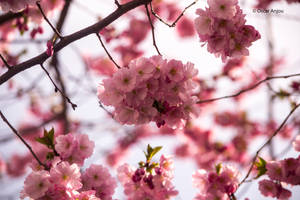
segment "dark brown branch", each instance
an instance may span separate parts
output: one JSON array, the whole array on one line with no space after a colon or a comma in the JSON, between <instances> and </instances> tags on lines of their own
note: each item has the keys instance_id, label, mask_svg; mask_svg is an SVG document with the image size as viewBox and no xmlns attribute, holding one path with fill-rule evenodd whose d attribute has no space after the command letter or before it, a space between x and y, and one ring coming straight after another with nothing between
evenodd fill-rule
<instances>
[{"instance_id":1,"label":"dark brown branch","mask_svg":"<svg viewBox=\"0 0 300 200\"><path fill-rule=\"evenodd\" d=\"M145 7L147 15L151 28L153 43L154 46L158 54L161 55L161 54L157 46L155 37L154 28L150 15L148 8L148 5L145 5Z\"/></svg>"},{"instance_id":2,"label":"dark brown branch","mask_svg":"<svg viewBox=\"0 0 300 200\"><path fill-rule=\"evenodd\" d=\"M10 66L2 55L1 53L0 55L1 59L5 66L9 69L12 67Z\"/></svg>"},{"instance_id":3,"label":"dark brown branch","mask_svg":"<svg viewBox=\"0 0 300 200\"><path fill-rule=\"evenodd\" d=\"M37 1L36 4L40 11L42 15L45 20L56 34L59 38L63 38L59 32L51 23L45 14L40 4L40 1Z\"/></svg>"},{"instance_id":4,"label":"dark brown branch","mask_svg":"<svg viewBox=\"0 0 300 200\"><path fill-rule=\"evenodd\" d=\"M188 9L198 2L198 0L196 0L190 4L186 7L185 8L181 13L175 20L172 24L170 24L161 18L154 10L152 6L152 3L150 3L150 6L152 14L160 21L164 24L170 27L175 27L177 23L181 18L182 16L183 18L184 14L186 11Z\"/></svg>"},{"instance_id":5,"label":"dark brown branch","mask_svg":"<svg viewBox=\"0 0 300 200\"><path fill-rule=\"evenodd\" d=\"M151 2L151 0L134 0L130 2L122 5L122 6L105 18L98 22L81 30L67 36L64 36L64 38L60 40L57 44L54 45L54 53L56 53L73 42L87 36L91 34L97 33L110 24L123 15L129 11L134 9L137 7ZM23 71L41 63L42 63L49 58L45 51L39 55L26 61L15 66L14 66L0 77L0 84L4 83L11 78L22 71Z\"/></svg>"},{"instance_id":6,"label":"dark brown branch","mask_svg":"<svg viewBox=\"0 0 300 200\"><path fill-rule=\"evenodd\" d=\"M284 79L292 77L300 76L300 73L296 73L296 74L285 75L277 76L271 76L267 77L264 79L260 81L259 81L251 86L245 89L243 89L236 93L231 95L228 95L220 97L210 99L200 100L196 103L199 104L200 104L212 102L224 99L236 97L244 93L254 89L260 85L261 84L270 80L275 79Z\"/></svg>"},{"instance_id":7,"label":"dark brown branch","mask_svg":"<svg viewBox=\"0 0 300 200\"><path fill-rule=\"evenodd\" d=\"M0 16L0 25L1 25L9 21L20 17L23 16L23 11L15 13L12 12L9 12Z\"/></svg>"},{"instance_id":8,"label":"dark brown branch","mask_svg":"<svg viewBox=\"0 0 300 200\"><path fill-rule=\"evenodd\" d=\"M238 186L239 186L245 182L249 176L253 168L257 158L259 154L265 146L267 146L272 140L280 131L284 126L290 117L296 110L300 105L300 104L296 104L293 108L285 118L278 128L277 128L271 136L257 151L255 155L252 160L251 165L246 175L243 179L239 184Z\"/></svg>"},{"instance_id":9,"label":"dark brown branch","mask_svg":"<svg viewBox=\"0 0 300 200\"><path fill-rule=\"evenodd\" d=\"M56 79L58 83L60 86L62 92L67 96L67 90L62 77L60 69L60 63L58 57L58 53L52 56L52 59L50 63L53 67L55 71L56 75ZM56 28L60 34L62 31L63 26L66 20L67 15L70 9L70 7L72 0L65 0L65 3L63 8L60 14L58 22L56 26ZM64 124L63 129L63 133L66 134L69 132L70 125L68 117L68 103L66 99L64 96L60 96L62 97L61 101L62 101L62 117ZM53 39L55 36L56 35L53 35Z\"/></svg>"},{"instance_id":10,"label":"dark brown branch","mask_svg":"<svg viewBox=\"0 0 300 200\"><path fill-rule=\"evenodd\" d=\"M115 3L119 9L122 5L117 1L119 0L115 0Z\"/></svg>"},{"instance_id":11,"label":"dark brown branch","mask_svg":"<svg viewBox=\"0 0 300 200\"><path fill-rule=\"evenodd\" d=\"M23 139L15 128L10 124L1 111L0 110L0 115L2 119L10 128L14 133L24 144L29 150L33 156L37 161L40 165L45 167L45 169L48 169L48 167L40 161L36 154L34 152L29 144Z\"/></svg>"},{"instance_id":12,"label":"dark brown branch","mask_svg":"<svg viewBox=\"0 0 300 200\"><path fill-rule=\"evenodd\" d=\"M117 64L108 51L105 46L103 42L99 33L96 33L97 36L103 48L110 59L115 65L118 69L122 68Z\"/></svg>"},{"instance_id":13,"label":"dark brown branch","mask_svg":"<svg viewBox=\"0 0 300 200\"><path fill-rule=\"evenodd\" d=\"M41 67L45 72L51 81L55 88L55 92L59 91L61 94L67 101L72 107L74 111L76 109L77 105L72 102L69 98L69 97L66 96L62 90L60 90L54 81L51 77L49 73L45 68L43 65L44 64L40 64Z\"/></svg>"}]
</instances>

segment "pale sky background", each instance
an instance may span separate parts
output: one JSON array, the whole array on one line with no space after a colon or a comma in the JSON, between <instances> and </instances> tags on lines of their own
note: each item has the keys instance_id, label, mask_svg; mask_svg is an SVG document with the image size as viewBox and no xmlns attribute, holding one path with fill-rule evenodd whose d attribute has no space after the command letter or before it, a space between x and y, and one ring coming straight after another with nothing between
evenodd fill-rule
<instances>
[{"instance_id":1,"label":"pale sky background","mask_svg":"<svg viewBox=\"0 0 300 200\"><path fill-rule=\"evenodd\" d=\"M197 36L180 41L174 29L169 28L163 24L156 22L155 29L158 45L162 54L167 58L172 58L180 60L193 62L199 70L199 76L207 78L219 71L222 65L221 59L207 52L206 47L202 47ZM271 4L271 8L283 10L283 14L276 15L272 18L275 54L284 57L288 67L279 74L300 73L300 58L299 54L300 48L300 20L287 19L291 16L296 16L300 18L300 5L288 5L284 3ZM70 110L72 117L82 119L99 120L99 126L88 134L97 142L94 156L87 160L85 166L89 166L93 162L104 164L101 152L108 150L113 143L114 136L109 131L110 126L119 127L116 123L106 117L104 112L99 108L96 95L92 96L86 96L85 88L77 88L74 83L69 83L68 87L69 91L78 90L79 95L72 99L78 106L75 112ZM63 35L69 34L94 23L96 20L92 13L96 13L104 17L115 9L114 5L112 0L76 0L72 6L65 25ZM254 1L248 0L243 8L248 24L253 25L260 32L262 39L253 43L249 50L248 67L253 70L261 68L267 61L268 55L265 28L265 14L253 13L251 7ZM175 160L175 173L174 184L179 191L179 197L175 200L191 200L197 192L192 186L192 173L198 168L188 160ZM25 103L13 101L0 101L0 108L12 124L17 124L25 119ZM246 103L242 107L252 110L251 118L266 119L266 97L264 93L258 93L255 95L251 95ZM82 69L82 62L70 47L66 47L59 54L63 64L63 69L75 75L80 73ZM15 199L19 198L18 193L21 189L24 178L9 180L5 176L0 182L0 200L6 200L8 195L15 194ZM83 52L95 55L104 54L103 50L94 34L72 44ZM144 140L133 147L127 162L136 166L139 161L144 159L143 151L150 141ZM173 146L177 142L174 138L164 137L150 140L152 146L164 145L163 150L159 153L170 154ZM6 158L17 149L21 152L27 151L18 140L5 144L1 144L0 149L1 155ZM40 68L36 66L28 70L22 75L16 75L14 79L24 80L24 85L33 77L41 73ZM258 190L257 181L250 186L250 187L243 197L248 197L252 200L265 200ZM289 111L288 103L277 103L275 118L281 122ZM219 88L219 95L230 94L236 87L226 81ZM146 56L156 55L156 51L152 45L151 33L142 46L148 50ZM22 60L28 59L38 54L44 47L29 46L28 53ZM206 1L201 1L186 12L188 17L195 18L195 10L206 6ZM52 85L46 77L39 83L40 87L49 91L53 91ZM293 190L292 200L300 200L300 189L298 185ZM0 129L1 135L11 134L6 125L0 121ZM234 107L226 100L218 104L220 109ZM127 26L127 21L121 18L113 24L122 27ZM274 86L287 86L290 81L281 80L274 82ZM187 0L175 0L182 8L192 2ZM45 25L46 34L41 38L48 38L52 33L47 25ZM120 195L122 190L119 186L114 198L123 199ZM13 45L12 48L17 52L25 47L21 45ZM85 5L91 10L89 15L78 5ZM280 152L281 142L276 141L275 152ZM285 157L291 156L295 157L296 153L292 149ZM263 141L257 141L258 146L251 147L253 153ZM210 124L203 121L201 126L209 128ZM6 92L1 85L0 95ZM96 88L100 79L94 82ZM242 187L238 194L244 189Z\"/></svg>"}]
</instances>

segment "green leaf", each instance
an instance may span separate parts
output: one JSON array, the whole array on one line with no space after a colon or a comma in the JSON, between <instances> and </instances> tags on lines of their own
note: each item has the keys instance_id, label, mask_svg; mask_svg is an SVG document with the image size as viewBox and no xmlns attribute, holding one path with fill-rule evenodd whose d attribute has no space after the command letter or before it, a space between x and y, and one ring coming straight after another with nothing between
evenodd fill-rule
<instances>
[{"instance_id":1,"label":"green leaf","mask_svg":"<svg viewBox=\"0 0 300 200\"><path fill-rule=\"evenodd\" d=\"M220 173L222 168L222 164L220 163L215 166L216 172L219 176Z\"/></svg>"},{"instance_id":2,"label":"green leaf","mask_svg":"<svg viewBox=\"0 0 300 200\"><path fill-rule=\"evenodd\" d=\"M147 149L147 154L145 151L144 153L146 157L147 162L149 163L155 154L161 150L162 148L162 146L160 146L153 148L148 144Z\"/></svg>"},{"instance_id":3,"label":"green leaf","mask_svg":"<svg viewBox=\"0 0 300 200\"><path fill-rule=\"evenodd\" d=\"M267 162L263 159L264 158L258 157L258 161L253 164L257 167L258 172L257 176L254 178L256 179L263 175L267 172L266 166Z\"/></svg>"},{"instance_id":4,"label":"green leaf","mask_svg":"<svg viewBox=\"0 0 300 200\"><path fill-rule=\"evenodd\" d=\"M52 149L54 146L54 128L52 128L48 133L48 131L44 129L44 133L43 137L36 138L35 140L40 143L45 145L49 148Z\"/></svg>"}]
</instances>

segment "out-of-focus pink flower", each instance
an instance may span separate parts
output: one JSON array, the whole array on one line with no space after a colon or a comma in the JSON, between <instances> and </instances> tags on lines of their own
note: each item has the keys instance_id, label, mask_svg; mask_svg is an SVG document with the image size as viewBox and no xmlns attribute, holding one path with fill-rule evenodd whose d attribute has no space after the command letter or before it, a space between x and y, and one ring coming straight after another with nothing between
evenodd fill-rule
<instances>
[{"instance_id":1,"label":"out-of-focus pink flower","mask_svg":"<svg viewBox=\"0 0 300 200\"><path fill-rule=\"evenodd\" d=\"M295 150L300 152L300 135L298 135L294 141L293 144L293 146Z\"/></svg>"},{"instance_id":2,"label":"out-of-focus pink flower","mask_svg":"<svg viewBox=\"0 0 300 200\"><path fill-rule=\"evenodd\" d=\"M176 26L177 34L178 32L179 36L183 38L192 37L195 33L194 25L192 20L187 17L182 17Z\"/></svg>"},{"instance_id":3,"label":"out-of-focus pink flower","mask_svg":"<svg viewBox=\"0 0 300 200\"><path fill-rule=\"evenodd\" d=\"M108 58L100 57L93 58L89 56L85 55L83 55L83 57L88 67L94 71L98 74L100 75L111 76L117 71L117 69L113 62L109 59Z\"/></svg>"}]
</instances>

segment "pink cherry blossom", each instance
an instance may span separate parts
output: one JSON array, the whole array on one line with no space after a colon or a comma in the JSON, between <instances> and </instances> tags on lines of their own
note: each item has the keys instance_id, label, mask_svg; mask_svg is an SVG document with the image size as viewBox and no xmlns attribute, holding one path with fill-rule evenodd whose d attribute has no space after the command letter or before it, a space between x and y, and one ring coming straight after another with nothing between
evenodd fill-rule
<instances>
[{"instance_id":1,"label":"pink cherry blossom","mask_svg":"<svg viewBox=\"0 0 300 200\"><path fill-rule=\"evenodd\" d=\"M21 194L22 199L26 197L31 197L29 198L37 199L45 195L46 192L50 186L49 178L50 176L49 172L43 170L41 171L33 172L27 176L27 177L24 182L24 188Z\"/></svg>"},{"instance_id":2,"label":"pink cherry blossom","mask_svg":"<svg viewBox=\"0 0 300 200\"><path fill-rule=\"evenodd\" d=\"M237 0L208 0L208 2L209 8L212 14L213 15L218 18L227 19L229 19L235 16L237 9L236 11L236 6L238 2Z\"/></svg>"},{"instance_id":3,"label":"pink cherry blossom","mask_svg":"<svg viewBox=\"0 0 300 200\"><path fill-rule=\"evenodd\" d=\"M197 100L193 93L196 89L196 84L193 79L197 75L197 71L192 63L183 64L181 61L173 60L168 61L159 56L154 56L150 58L141 58L131 61L128 68L124 68L116 72L113 77L103 81L103 86L98 87L98 98L106 105L115 107L114 114L114 118L123 124L141 124L153 121L159 126L166 124L171 127L180 127L184 125L184 122L190 118L191 114L197 115L197 108L194 106Z\"/></svg>"},{"instance_id":4,"label":"pink cherry blossom","mask_svg":"<svg viewBox=\"0 0 300 200\"><path fill-rule=\"evenodd\" d=\"M194 198L195 200L214 199L222 199L227 200L229 195L233 194L236 190L238 186L239 181L238 178L239 174L236 168L232 166L229 165L223 166L220 165L218 170L209 172L202 169L197 171L193 176L193 182L196 188L199 189L199 194Z\"/></svg>"},{"instance_id":5,"label":"pink cherry blossom","mask_svg":"<svg viewBox=\"0 0 300 200\"><path fill-rule=\"evenodd\" d=\"M240 8L237 4L237 0L229 0L225 1L221 0L209 0L208 2L209 8L204 9L199 9L195 12L198 16L195 20L195 27L198 33L201 42L207 43L207 48L210 53L214 53L217 57L221 57L224 63L228 57L237 58L244 56L249 55L248 47L255 41L260 38L260 34L256 31L254 27L249 25L245 25L245 16Z\"/></svg>"},{"instance_id":6,"label":"pink cherry blossom","mask_svg":"<svg viewBox=\"0 0 300 200\"><path fill-rule=\"evenodd\" d=\"M68 188L71 188L76 190L81 188L82 186L81 179L80 181L80 176L81 176L79 167L75 164L70 165L68 162L63 161L63 162L58 163L57 165L51 168L50 173L51 178L49 179L53 182L59 184Z\"/></svg>"},{"instance_id":7,"label":"pink cherry blossom","mask_svg":"<svg viewBox=\"0 0 300 200\"><path fill-rule=\"evenodd\" d=\"M83 173L82 178L84 184L83 186L85 190L95 190L97 194L94 194L102 200L112 200L112 196L117 185L116 181L110 174L107 168L106 168L101 165L97 165L93 164Z\"/></svg>"}]
</instances>

